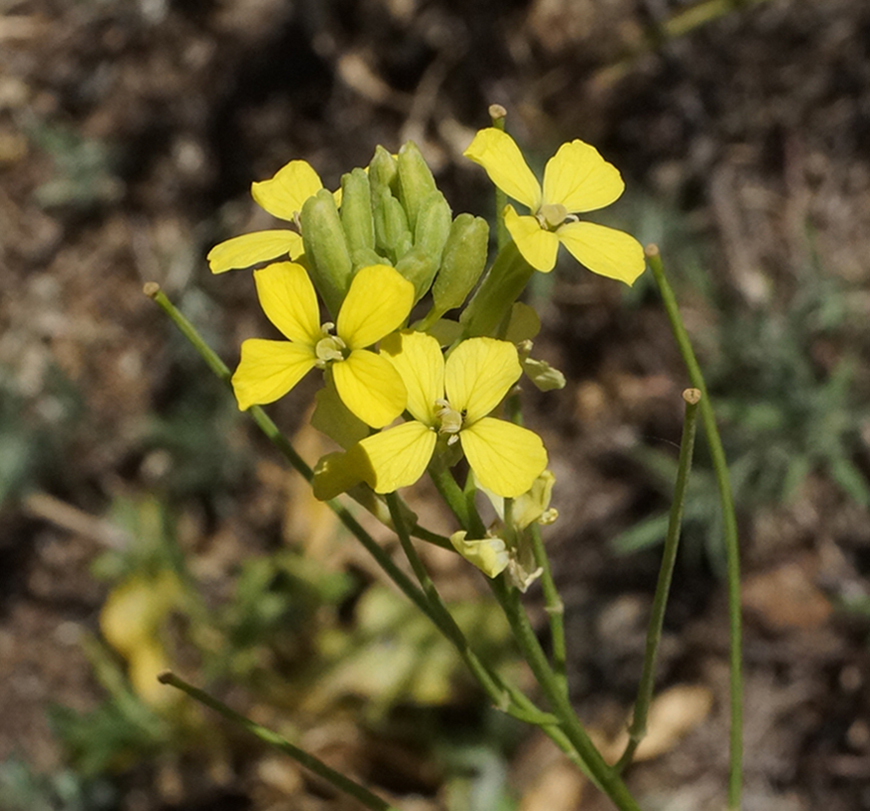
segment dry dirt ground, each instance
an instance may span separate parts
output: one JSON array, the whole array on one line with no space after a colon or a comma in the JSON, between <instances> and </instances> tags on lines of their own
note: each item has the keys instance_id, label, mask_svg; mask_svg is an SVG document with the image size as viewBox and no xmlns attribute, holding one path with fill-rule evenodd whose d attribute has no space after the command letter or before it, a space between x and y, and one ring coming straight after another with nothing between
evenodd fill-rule
<instances>
[{"instance_id":1,"label":"dry dirt ground","mask_svg":"<svg viewBox=\"0 0 870 811\"><path fill-rule=\"evenodd\" d=\"M870 310L870 7L862 0L777 0L738 3L722 18L677 32L667 21L689 5L675 0L176 0L0 0L0 348L6 469L18 464L16 436L38 445L12 489L0 513L0 760L15 756L47 774L64 760L44 714L51 701L85 711L102 695L80 643L83 629L94 632L107 587L89 573L93 558L118 540L105 512L118 495L176 488L195 552L205 555L216 538L236 539L220 552L222 573L281 533L283 483L268 465L245 482L215 459L207 477L170 480L181 461L148 443L152 422L190 395L198 370L140 288L155 279L192 315L224 358L234 363L240 341L264 328L246 274L212 278L202 256L220 238L269 225L246 196L250 180L266 178L290 158L306 158L332 187L345 169L367 163L377 143L393 149L409 137L419 144L456 211L487 206L489 193L479 171L460 156L492 101L508 107L510 130L542 162L562 140L579 137L596 144L622 170L630 189L615 222L700 262L715 299L743 312L787 311L815 255L823 258L812 270L847 287L847 309L861 324ZM655 552L615 558L606 541L661 503L628 452L640 443L679 438L679 392L687 383L651 285L626 300L611 284L564 269L535 293L545 317L540 349L571 381L560 395L535 398L530 421L544 432L558 477L560 518L548 541L567 608L573 694L582 716L604 735L617 731L632 700L656 569ZM742 516L746 619L746 810L787 811L870 809L870 695L866 617L838 610L847 597L867 605L870 538L867 510L849 500L824 472L814 471L793 500ZM691 730L630 772L629 781L648 808L721 808L727 769L727 630L724 582L702 561L679 569L659 672ZM117 807L128 809L343 808L303 781L268 780L268 761L238 755L222 774L191 775L183 759L168 767L142 765L121 776ZM605 808L606 804L565 776L545 747L532 738L516 749L512 781L529 809ZM397 745L359 741L354 767L406 808L439 806L437 779ZM848 349L859 361L856 383L867 380L868 345L849 335L811 348L821 368L831 368ZM706 298L685 282L687 320L700 346L716 316ZM298 426L303 401L291 398L273 412L288 433ZM260 442L237 420L229 430L235 443ZM866 473L866 424L851 454Z\"/></svg>"}]
</instances>

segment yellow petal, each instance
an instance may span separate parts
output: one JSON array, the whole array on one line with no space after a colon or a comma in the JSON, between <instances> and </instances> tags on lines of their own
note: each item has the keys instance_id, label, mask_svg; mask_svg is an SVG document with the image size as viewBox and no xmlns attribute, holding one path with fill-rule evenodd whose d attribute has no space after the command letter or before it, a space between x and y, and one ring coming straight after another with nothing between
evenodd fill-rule
<instances>
[{"instance_id":1,"label":"yellow petal","mask_svg":"<svg viewBox=\"0 0 870 811\"><path fill-rule=\"evenodd\" d=\"M212 273L218 274L233 269L246 268L264 261L282 258L287 254L292 259L298 258L304 251L301 234L285 229L253 232L229 239L216 245L208 252L207 259Z\"/></svg>"},{"instance_id":2,"label":"yellow petal","mask_svg":"<svg viewBox=\"0 0 870 811\"><path fill-rule=\"evenodd\" d=\"M368 350L354 350L346 360L332 364L333 377L338 394L351 412L368 425L379 429L390 423L405 409L407 398L406 388L394 366L386 359Z\"/></svg>"},{"instance_id":3,"label":"yellow petal","mask_svg":"<svg viewBox=\"0 0 870 811\"><path fill-rule=\"evenodd\" d=\"M414 285L389 265L373 265L359 270L353 278L347 295L341 307L336 324L336 334L342 338L351 349L363 348L371 345L399 327L407 318L414 303L415 293Z\"/></svg>"},{"instance_id":4,"label":"yellow petal","mask_svg":"<svg viewBox=\"0 0 870 811\"><path fill-rule=\"evenodd\" d=\"M543 190L543 200L549 204L562 204L570 213L580 213L599 209L612 203L622 195L624 183L618 170L604 159L594 147L580 140L575 140L561 146L557 152L548 162L545 168Z\"/></svg>"},{"instance_id":5,"label":"yellow petal","mask_svg":"<svg viewBox=\"0 0 870 811\"><path fill-rule=\"evenodd\" d=\"M306 161L294 160L285 165L269 180L252 183L251 193L255 202L272 215L281 219L292 221L296 213L301 211L303 203L323 187L321 180L316 172Z\"/></svg>"},{"instance_id":6,"label":"yellow petal","mask_svg":"<svg viewBox=\"0 0 870 811\"><path fill-rule=\"evenodd\" d=\"M258 339L248 339L242 343L240 363L231 380L240 410L245 410L255 404L261 405L273 402L291 390L315 364L315 354L310 346L296 343Z\"/></svg>"},{"instance_id":7,"label":"yellow petal","mask_svg":"<svg viewBox=\"0 0 870 811\"><path fill-rule=\"evenodd\" d=\"M505 498L514 498L528 491L547 465L547 453L539 436L532 431L502 420L487 417L460 431L459 437L468 462L482 486Z\"/></svg>"},{"instance_id":8,"label":"yellow petal","mask_svg":"<svg viewBox=\"0 0 870 811\"><path fill-rule=\"evenodd\" d=\"M445 387L448 401L453 409L465 412L465 424L470 425L489 414L501 401L520 376L522 371L515 346L508 342L485 337L470 338L459 344L447 359L445 370Z\"/></svg>"},{"instance_id":9,"label":"yellow petal","mask_svg":"<svg viewBox=\"0 0 870 811\"><path fill-rule=\"evenodd\" d=\"M577 222L564 224L555 232L558 238L578 261L594 273L623 282L631 286L645 268L645 259L643 249L639 242L627 233L590 222Z\"/></svg>"},{"instance_id":10,"label":"yellow petal","mask_svg":"<svg viewBox=\"0 0 870 811\"><path fill-rule=\"evenodd\" d=\"M364 452L373 471L373 477L367 480L371 487L378 493L388 493L413 484L423 475L432 456L437 439L436 432L417 421L410 421L369 437L361 441L359 446Z\"/></svg>"},{"instance_id":11,"label":"yellow petal","mask_svg":"<svg viewBox=\"0 0 870 811\"><path fill-rule=\"evenodd\" d=\"M463 155L483 167L493 183L510 197L527 206L533 211L537 211L541 203L541 187L513 139L503 131L491 127L479 131Z\"/></svg>"},{"instance_id":12,"label":"yellow petal","mask_svg":"<svg viewBox=\"0 0 870 811\"><path fill-rule=\"evenodd\" d=\"M254 271L254 278L261 307L271 322L290 340L313 346L323 337L319 317L320 313L315 290L306 270L300 264L284 262L270 265L262 269Z\"/></svg>"},{"instance_id":13,"label":"yellow petal","mask_svg":"<svg viewBox=\"0 0 870 811\"><path fill-rule=\"evenodd\" d=\"M436 419L436 410L435 401L444 397L444 361L438 340L428 334L406 330L389 335L381 344L381 354L394 365L406 386L407 392L407 409L416 419L430 426L434 426Z\"/></svg>"},{"instance_id":14,"label":"yellow petal","mask_svg":"<svg viewBox=\"0 0 870 811\"><path fill-rule=\"evenodd\" d=\"M452 534L450 538L451 543L458 553L491 578L497 577L507 566L510 559L504 540L498 537L486 538L479 540L466 540L466 531L459 531Z\"/></svg>"},{"instance_id":15,"label":"yellow petal","mask_svg":"<svg viewBox=\"0 0 870 811\"><path fill-rule=\"evenodd\" d=\"M555 233L543 229L535 216L519 216L510 204L505 208L504 213L505 226L516 244L518 249L525 260L538 271L545 272L551 271L555 266L559 240Z\"/></svg>"}]
</instances>

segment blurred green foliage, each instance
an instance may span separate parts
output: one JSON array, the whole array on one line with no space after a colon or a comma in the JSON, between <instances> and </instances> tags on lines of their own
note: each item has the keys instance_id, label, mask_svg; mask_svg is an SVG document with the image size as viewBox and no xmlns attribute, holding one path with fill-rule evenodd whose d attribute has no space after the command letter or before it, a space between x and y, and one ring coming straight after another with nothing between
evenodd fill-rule
<instances>
[{"instance_id":1,"label":"blurred green foliage","mask_svg":"<svg viewBox=\"0 0 870 811\"><path fill-rule=\"evenodd\" d=\"M56 460L67 458L73 442L74 428L82 417L84 409L80 394L70 381L55 368L48 370L41 392L33 396L25 396L13 385L10 371L0 368L0 494L0 507L64 473Z\"/></svg>"},{"instance_id":2,"label":"blurred green foliage","mask_svg":"<svg viewBox=\"0 0 870 811\"><path fill-rule=\"evenodd\" d=\"M60 770L50 775L36 775L27 765L16 759L9 759L0 763L0 807L5 811L106 811L117 806L117 792L110 782L104 779L91 779L69 770Z\"/></svg>"}]
</instances>

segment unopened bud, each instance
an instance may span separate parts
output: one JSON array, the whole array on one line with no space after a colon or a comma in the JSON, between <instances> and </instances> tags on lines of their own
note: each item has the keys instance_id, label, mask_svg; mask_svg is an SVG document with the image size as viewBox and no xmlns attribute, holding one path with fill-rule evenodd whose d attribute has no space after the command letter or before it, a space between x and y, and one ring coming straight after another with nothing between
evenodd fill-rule
<instances>
[{"instance_id":1,"label":"unopened bud","mask_svg":"<svg viewBox=\"0 0 870 811\"><path fill-rule=\"evenodd\" d=\"M422 201L414 230L414 249L421 249L432 259L436 269L441 265L442 254L451 229L452 217L452 211L443 194L436 190L429 195Z\"/></svg>"},{"instance_id":2,"label":"unopened bud","mask_svg":"<svg viewBox=\"0 0 870 811\"><path fill-rule=\"evenodd\" d=\"M368 249L373 251L375 245L374 224L372 210L370 182L364 169L356 168L350 173L343 175L341 184L342 198L340 217L345 234L346 242L352 258L361 250Z\"/></svg>"},{"instance_id":3,"label":"unopened bud","mask_svg":"<svg viewBox=\"0 0 870 811\"><path fill-rule=\"evenodd\" d=\"M400 148L397 161L398 169L398 196L405 210L410 228L414 230L423 201L433 192L437 190L435 180L418 147L410 140Z\"/></svg>"},{"instance_id":4,"label":"unopened bud","mask_svg":"<svg viewBox=\"0 0 870 811\"><path fill-rule=\"evenodd\" d=\"M432 290L435 307L439 315L461 305L477 282L485 267L487 256L489 233L489 227L485 220L463 212L454 219L442 254L440 270L435 280Z\"/></svg>"},{"instance_id":5,"label":"unopened bud","mask_svg":"<svg viewBox=\"0 0 870 811\"><path fill-rule=\"evenodd\" d=\"M306 259L313 282L323 298L330 313L335 317L348 290L353 272L351 259L337 208L332 193L322 188L318 193L304 202L300 218Z\"/></svg>"}]
</instances>

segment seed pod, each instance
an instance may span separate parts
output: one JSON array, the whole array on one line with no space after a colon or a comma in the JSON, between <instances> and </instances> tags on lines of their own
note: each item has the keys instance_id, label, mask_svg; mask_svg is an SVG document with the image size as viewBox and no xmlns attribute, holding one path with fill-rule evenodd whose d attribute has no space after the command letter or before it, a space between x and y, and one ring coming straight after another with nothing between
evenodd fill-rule
<instances>
[{"instance_id":1,"label":"seed pod","mask_svg":"<svg viewBox=\"0 0 870 811\"><path fill-rule=\"evenodd\" d=\"M438 269L438 264L434 261L429 253L423 249L416 246L405 253L403 257L396 263L396 270L405 278L414 284L415 290L415 302L419 300L430 288L434 277Z\"/></svg>"},{"instance_id":2,"label":"seed pod","mask_svg":"<svg viewBox=\"0 0 870 811\"><path fill-rule=\"evenodd\" d=\"M485 267L487 256L489 229L487 222L482 218L463 212L454 219L442 254L441 267L432 289L435 308L439 315L462 305L469 293L477 282Z\"/></svg>"},{"instance_id":3,"label":"seed pod","mask_svg":"<svg viewBox=\"0 0 870 811\"><path fill-rule=\"evenodd\" d=\"M355 168L352 172L342 176L342 198L340 217L349 251L352 257L358 251L364 249L374 250L375 241L369 178L363 169Z\"/></svg>"},{"instance_id":4,"label":"seed pod","mask_svg":"<svg viewBox=\"0 0 870 811\"><path fill-rule=\"evenodd\" d=\"M435 180L418 147L413 142L409 141L400 148L397 161L398 171L398 196L405 210L409 225L412 231L416 228L416 224L421 205L428 195L437 190Z\"/></svg>"},{"instance_id":5,"label":"seed pod","mask_svg":"<svg viewBox=\"0 0 870 811\"><path fill-rule=\"evenodd\" d=\"M419 248L432 258L436 268L440 266L444 247L450 233L452 212L449 205L441 192L436 190L428 195L426 199L421 203L414 232L414 249Z\"/></svg>"},{"instance_id":6,"label":"seed pod","mask_svg":"<svg viewBox=\"0 0 870 811\"><path fill-rule=\"evenodd\" d=\"M314 285L320 293L334 319L348 290L353 272L352 263L340 217L332 193L324 188L303 204L300 219L305 254Z\"/></svg>"}]
</instances>

